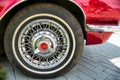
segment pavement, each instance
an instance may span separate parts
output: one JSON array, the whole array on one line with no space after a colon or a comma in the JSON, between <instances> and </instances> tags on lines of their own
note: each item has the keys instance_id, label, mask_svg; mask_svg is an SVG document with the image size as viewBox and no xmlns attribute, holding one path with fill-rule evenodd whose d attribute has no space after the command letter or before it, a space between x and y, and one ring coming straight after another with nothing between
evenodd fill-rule
<instances>
[{"instance_id":1,"label":"pavement","mask_svg":"<svg viewBox=\"0 0 120 80\"><path fill-rule=\"evenodd\" d=\"M59 78L49 79L37 79L31 78L27 76L24 75L15 68L8 62L7 58L6 57L3 61L4 65L4 69L6 72L7 80L120 80L120 32L118 31L119 32L115 32L106 43L98 45L95 45L85 46L84 49L82 56L80 60L76 66L69 72L63 76L57 77Z\"/></svg>"}]
</instances>

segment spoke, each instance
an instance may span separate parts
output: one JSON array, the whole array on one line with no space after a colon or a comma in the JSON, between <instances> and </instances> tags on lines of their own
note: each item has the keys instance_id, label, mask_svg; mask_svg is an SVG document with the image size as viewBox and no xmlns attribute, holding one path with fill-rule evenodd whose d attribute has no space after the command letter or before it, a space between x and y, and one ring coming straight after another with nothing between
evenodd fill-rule
<instances>
[{"instance_id":1,"label":"spoke","mask_svg":"<svg viewBox=\"0 0 120 80\"><path fill-rule=\"evenodd\" d=\"M22 44L18 46L23 47L31 49L32 48L28 45L27 47L25 44Z\"/></svg>"},{"instance_id":2,"label":"spoke","mask_svg":"<svg viewBox=\"0 0 120 80\"><path fill-rule=\"evenodd\" d=\"M58 44L58 46L65 47L63 46L68 46L68 44L66 43L61 43L63 44Z\"/></svg>"},{"instance_id":3,"label":"spoke","mask_svg":"<svg viewBox=\"0 0 120 80\"><path fill-rule=\"evenodd\" d=\"M24 35L19 35L24 38L28 37L31 38L31 36L26 34L22 34Z\"/></svg>"},{"instance_id":4,"label":"spoke","mask_svg":"<svg viewBox=\"0 0 120 80\"><path fill-rule=\"evenodd\" d=\"M33 32L37 32L33 29L34 24L33 26L29 26L29 27Z\"/></svg>"},{"instance_id":5,"label":"spoke","mask_svg":"<svg viewBox=\"0 0 120 80\"><path fill-rule=\"evenodd\" d=\"M39 64L40 66L41 60L42 58L39 56Z\"/></svg>"},{"instance_id":6,"label":"spoke","mask_svg":"<svg viewBox=\"0 0 120 80\"><path fill-rule=\"evenodd\" d=\"M38 48L34 50L34 54L36 54L40 52L40 50Z\"/></svg>"},{"instance_id":7,"label":"spoke","mask_svg":"<svg viewBox=\"0 0 120 80\"><path fill-rule=\"evenodd\" d=\"M39 29L40 25L40 23L38 21L36 24L36 29Z\"/></svg>"},{"instance_id":8,"label":"spoke","mask_svg":"<svg viewBox=\"0 0 120 80\"><path fill-rule=\"evenodd\" d=\"M59 54L57 57L57 59L61 60L60 59L64 56L63 54Z\"/></svg>"},{"instance_id":9,"label":"spoke","mask_svg":"<svg viewBox=\"0 0 120 80\"><path fill-rule=\"evenodd\" d=\"M51 24L48 20L48 29L50 29Z\"/></svg>"},{"instance_id":10,"label":"spoke","mask_svg":"<svg viewBox=\"0 0 120 80\"><path fill-rule=\"evenodd\" d=\"M37 31L38 33L40 29L41 31L41 25L39 25L41 24L37 25Z\"/></svg>"},{"instance_id":11,"label":"spoke","mask_svg":"<svg viewBox=\"0 0 120 80\"><path fill-rule=\"evenodd\" d=\"M39 23L40 30L42 30L43 29L40 22Z\"/></svg>"},{"instance_id":12,"label":"spoke","mask_svg":"<svg viewBox=\"0 0 120 80\"><path fill-rule=\"evenodd\" d=\"M60 38L64 39L62 38L66 38L66 35L64 34L62 35L55 35L55 37L60 39Z\"/></svg>"},{"instance_id":13,"label":"spoke","mask_svg":"<svg viewBox=\"0 0 120 80\"><path fill-rule=\"evenodd\" d=\"M45 25L44 23L44 34L47 29L47 24Z\"/></svg>"},{"instance_id":14,"label":"spoke","mask_svg":"<svg viewBox=\"0 0 120 80\"><path fill-rule=\"evenodd\" d=\"M58 33L60 28L58 26L54 32L57 34Z\"/></svg>"},{"instance_id":15,"label":"spoke","mask_svg":"<svg viewBox=\"0 0 120 80\"><path fill-rule=\"evenodd\" d=\"M49 64L48 58L44 59L46 60L47 67Z\"/></svg>"},{"instance_id":16,"label":"spoke","mask_svg":"<svg viewBox=\"0 0 120 80\"><path fill-rule=\"evenodd\" d=\"M31 43L29 42L27 43L21 42L21 45L29 45Z\"/></svg>"},{"instance_id":17,"label":"spoke","mask_svg":"<svg viewBox=\"0 0 120 80\"><path fill-rule=\"evenodd\" d=\"M30 60L31 61L33 61L35 54L33 54Z\"/></svg>"},{"instance_id":18,"label":"spoke","mask_svg":"<svg viewBox=\"0 0 120 80\"><path fill-rule=\"evenodd\" d=\"M56 55L53 56L55 62L59 61L58 60Z\"/></svg>"},{"instance_id":19,"label":"spoke","mask_svg":"<svg viewBox=\"0 0 120 80\"><path fill-rule=\"evenodd\" d=\"M67 43L61 42L57 42L58 46L64 45L62 46L65 46L69 44Z\"/></svg>"},{"instance_id":20,"label":"spoke","mask_svg":"<svg viewBox=\"0 0 120 80\"><path fill-rule=\"evenodd\" d=\"M25 55L27 55L30 50L31 52L31 49L27 50L24 54Z\"/></svg>"},{"instance_id":21,"label":"spoke","mask_svg":"<svg viewBox=\"0 0 120 80\"><path fill-rule=\"evenodd\" d=\"M59 38L66 38L66 35L64 33L62 36L61 35L58 36ZM61 36L61 37L59 37L60 36Z\"/></svg>"}]
</instances>

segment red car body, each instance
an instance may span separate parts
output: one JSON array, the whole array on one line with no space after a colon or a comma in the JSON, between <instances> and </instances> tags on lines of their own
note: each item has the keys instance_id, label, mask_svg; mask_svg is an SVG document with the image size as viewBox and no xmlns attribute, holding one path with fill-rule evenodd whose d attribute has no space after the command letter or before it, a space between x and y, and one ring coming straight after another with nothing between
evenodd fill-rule
<instances>
[{"instance_id":1,"label":"red car body","mask_svg":"<svg viewBox=\"0 0 120 80\"><path fill-rule=\"evenodd\" d=\"M88 24L92 24L107 25L105 24L110 25L117 25L120 20L120 0L72 0L72 3L77 5L78 7L79 5L80 10L81 8L83 12L86 19L86 23ZM111 34L111 32L105 32L99 33L101 32L86 31L86 36L87 44L99 44L104 42L108 39ZM12 8L21 3L25 1L23 0L24 1L20 0L0 0L0 17L1 21L2 19Z\"/></svg>"},{"instance_id":2,"label":"red car body","mask_svg":"<svg viewBox=\"0 0 120 80\"><path fill-rule=\"evenodd\" d=\"M74 0L75 2L79 4L79 6L81 6L85 13L88 25L89 24L95 24L99 23L100 24L110 24L108 25L112 24L116 24L117 26L119 19L120 21L120 0Z\"/></svg>"}]
</instances>

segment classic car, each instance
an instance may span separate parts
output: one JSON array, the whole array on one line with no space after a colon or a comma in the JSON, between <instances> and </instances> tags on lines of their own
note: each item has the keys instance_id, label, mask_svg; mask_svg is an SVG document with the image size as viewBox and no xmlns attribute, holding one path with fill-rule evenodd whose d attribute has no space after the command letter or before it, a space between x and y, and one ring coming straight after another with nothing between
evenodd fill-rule
<instances>
[{"instance_id":1,"label":"classic car","mask_svg":"<svg viewBox=\"0 0 120 80\"><path fill-rule=\"evenodd\" d=\"M92 29L86 24L99 25L117 25L120 20L120 0L0 0L0 45L1 43L0 49L0 53L6 53L7 56L12 65L17 67L20 71L26 75L37 78L51 78L59 76L64 74L71 70L77 63L79 60L83 50L84 44L85 39L86 41L86 45L99 44L106 42L112 33L113 32L108 32L101 30Z\"/></svg>"}]
</instances>

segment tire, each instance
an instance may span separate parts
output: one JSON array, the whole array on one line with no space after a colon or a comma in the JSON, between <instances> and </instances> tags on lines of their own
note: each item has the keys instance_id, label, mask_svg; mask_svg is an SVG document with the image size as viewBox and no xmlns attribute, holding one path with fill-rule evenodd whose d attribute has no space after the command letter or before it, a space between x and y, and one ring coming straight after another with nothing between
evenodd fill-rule
<instances>
[{"instance_id":1,"label":"tire","mask_svg":"<svg viewBox=\"0 0 120 80\"><path fill-rule=\"evenodd\" d=\"M83 37L83 33L81 27L79 23L73 15L68 11L63 8L53 4L40 3L36 4L30 5L17 12L10 21L7 27L4 39L4 44L6 53L9 60L13 65L17 67L20 71L26 75L36 78L53 78L64 74L71 70L77 63L78 62L83 50L83 46L84 42Z\"/></svg>"},{"instance_id":2,"label":"tire","mask_svg":"<svg viewBox=\"0 0 120 80\"><path fill-rule=\"evenodd\" d=\"M6 55L3 53L5 53L4 51L4 47L3 38L4 38L2 32L0 35L0 45L1 43L0 50L0 56L2 55ZM1 32L3 31L1 30L0 30Z\"/></svg>"}]
</instances>

